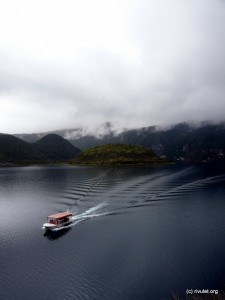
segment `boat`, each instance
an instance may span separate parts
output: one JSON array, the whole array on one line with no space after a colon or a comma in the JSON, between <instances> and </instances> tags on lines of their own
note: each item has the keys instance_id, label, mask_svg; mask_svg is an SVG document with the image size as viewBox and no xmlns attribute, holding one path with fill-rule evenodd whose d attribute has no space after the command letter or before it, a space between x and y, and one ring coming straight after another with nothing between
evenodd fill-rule
<instances>
[{"instance_id":1,"label":"boat","mask_svg":"<svg viewBox=\"0 0 225 300\"><path fill-rule=\"evenodd\" d=\"M71 223L71 220L73 215L72 213L67 211L68 212L56 213L58 214L49 215L47 218L47 223L44 223L42 227L43 229L47 230L51 230L55 229L60 228Z\"/></svg>"}]
</instances>

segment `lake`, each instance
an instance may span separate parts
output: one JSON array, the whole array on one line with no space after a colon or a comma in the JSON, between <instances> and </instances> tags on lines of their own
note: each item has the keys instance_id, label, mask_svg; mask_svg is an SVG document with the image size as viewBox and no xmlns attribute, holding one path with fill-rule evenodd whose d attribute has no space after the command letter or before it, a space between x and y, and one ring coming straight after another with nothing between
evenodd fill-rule
<instances>
[{"instance_id":1,"label":"lake","mask_svg":"<svg viewBox=\"0 0 225 300\"><path fill-rule=\"evenodd\" d=\"M144 300L171 299L174 292L185 298L186 289L207 289L220 291L225 288L225 166L219 164L142 166L105 167L41 166L6 168L0 168L0 209L1 213L0 224L0 299L12 300L16 299L31 300L49 299L98 300ZM42 226L48 215L67 210L74 212L73 223L63 229L48 234L43 231Z\"/></svg>"}]
</instances>

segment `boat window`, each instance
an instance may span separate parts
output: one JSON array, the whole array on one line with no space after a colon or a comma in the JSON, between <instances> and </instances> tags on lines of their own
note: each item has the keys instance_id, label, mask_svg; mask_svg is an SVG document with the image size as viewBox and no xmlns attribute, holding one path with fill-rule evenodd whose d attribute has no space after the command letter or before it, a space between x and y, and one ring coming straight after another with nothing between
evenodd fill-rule
<instances>
[{"instance_id":1,"label":"boat window","mask_svg":"<svg viewBox=\"0 0 225 300\"><path fill-rule=\"evenodd\" d=\"M56 220L52 219L48 219L50 220L48 222L52 224L56 224Z\"/></svg>"}]
</instances>

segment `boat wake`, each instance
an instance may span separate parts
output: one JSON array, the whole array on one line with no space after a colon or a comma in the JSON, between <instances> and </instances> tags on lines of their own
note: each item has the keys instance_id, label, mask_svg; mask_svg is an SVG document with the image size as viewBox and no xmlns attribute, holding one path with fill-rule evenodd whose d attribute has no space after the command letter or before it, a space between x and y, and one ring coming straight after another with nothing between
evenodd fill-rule
<instances>
[{"instance_id":1,"label":"boat wake","mask_svg":"<svg viewBox=\"0 0 225 300\"><path fill-rule=\"evenodd\" d=\"M114 169L109 172L105 173L101 176L95 177L92 181L81 183L77 188L77 183L66 188L63 195L67 202L59 202L64 206L69 202L67 207L73 215L70 223L59 228L52 229L52 231L59 231L66 228L70 228L84 221L106 215L124 214L133 209L140 207L145 207L155 205L152 203L165 203L165 201L182 199L186 199L195 193L201 192L211 188L215 184L221 182L225 182L225 174L220 174L206 177L204 174L196 172L195 168L191 166L177 170L173 168L160 168L153 172L142 168L140 173L133 173L131 168L130 173L125 169ZM95 206L91 207L95 201L99 204Z\"/></svg>"},{"instance_id":2,"label":"boat wake","mask_svg":"<svg viewBox=\"0 0 225 300\"><path fill-rule=\"evenodd\" d=\"M99 217L107 214L107 212L100 212L100 210L106 206L107 206L107 203L104 202L90 208L83 213L77 214L79 215L74 215L71 220L71 223L67 225L63 226L59 228L55 228L51 230L54 231L58 231L62 230L66 228L70 228L74 226L83 221L93 218Z\"/></svg>"}]
</instances>

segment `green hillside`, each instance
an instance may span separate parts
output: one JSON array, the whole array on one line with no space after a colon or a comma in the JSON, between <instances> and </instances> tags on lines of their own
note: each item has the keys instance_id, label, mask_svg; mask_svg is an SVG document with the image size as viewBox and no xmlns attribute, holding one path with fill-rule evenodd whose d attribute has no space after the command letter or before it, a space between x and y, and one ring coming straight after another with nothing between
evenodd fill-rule
<instances>
[{"instance_id":1,"label":"green hillside","mask_svg":"<svg viewBox=\"0 0 225 300\"><path fill-rule=\"evenodd\" d=\"M163 162L159 157L155 155L153 151L144 147L140 146L136 146L125 144L107 144L105 145L97 146L86 150L77 155L70 163L73 164L107 165L124 164L148 164L161 163Z\"/></svg>"}]
</instances>

